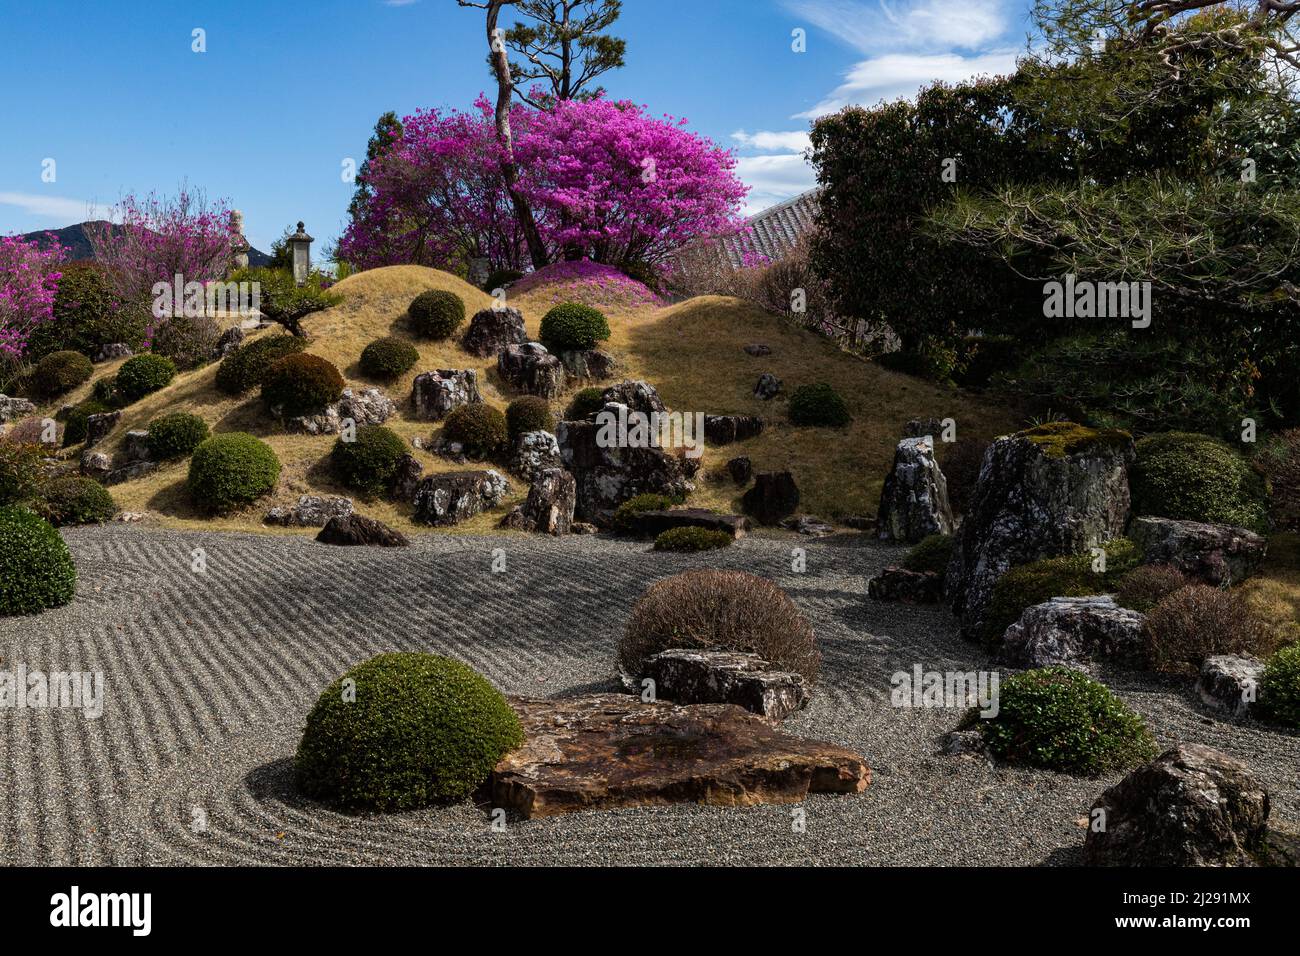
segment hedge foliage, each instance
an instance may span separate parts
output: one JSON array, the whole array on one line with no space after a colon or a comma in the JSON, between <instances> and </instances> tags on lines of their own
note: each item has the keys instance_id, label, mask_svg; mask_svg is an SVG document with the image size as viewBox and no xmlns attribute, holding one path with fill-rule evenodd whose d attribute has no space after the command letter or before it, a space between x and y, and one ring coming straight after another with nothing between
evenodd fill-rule
<instances>
[{"instance_id":1,"label":"hedge foliage","mask_svg":"<svg viewBox=\"0 0 1300 956\"><path fill-rule=\"evenodd\" d=\"M231 395L240 395L262 384L265 374L275 362L289 355L302 352L306 349L306 341L300 337L284 334L276 334L262 337L246 343L225 356L219 366L216 377L216 385L222 391Z\"/></svg>"},{"instance_id":2,"label":"hedge foliage","mask_svg":"<svg viewBox=\"0 0 1300 956\"><path fill-rule=\"evenodd\" d=\"M1209 435L1181 432L1169 432L1145 437L1137 443L1137 458L1130 472L1133 514L1186 520L1237 525L1261 533L1267 533L1269 504L1266 482L1237 451L1226 443Z\"/></svg>"},{"instance_id":3,"label":"hedge foliage","mask_svg":"<svg viewBox=\"0 0 1300 956\"><path fill-rule=\"evenodd\" d=\"M138 400L167 386L175 377L177 370L175 364L168 358L150 353L146 353L128 358L118 370L114 380L115 391L128 403Z\"/></svg>"},{"instance_id":4,"label":"hedge foliage","mask_svg":"<svg viewBox=\"0 0 1300 956\"><path fill-rule=\"evenodd\" d=\"M607 340L611 334L607 320L603 313L593 307L577 303L562 303L549 310L543 317L540 327L540 340L551 352L584 351L595 348L598 342Z\"/></svg>"},{"instance_id":5,"label":"hedge foliage","mask_svg":"<svg viewBox=\"0 0 1300 956\"><path fill-rule=\"evenodd\" d=\"M465 305L462 299L453 292L442 290L435 290L422 293L414 299L408 309L411 326L415 333L424 338L435 340L444 340L452 336L465 319Z\"/></svg>"},{"instance_id":6,"label":"hedge foliage","mask_svg":"<svg viewBox=\"0 0 1300 956\"><path fill-rule=\"evenodd\" d=\"M346 441L341 437L335 441L331 455L331 468L336 478L344 485L369 497L381 495L389 490L396 475L398 465L407 452L406 442L391 429L376 425L365 425L358 428L352 441Z\"/></svg>"},{"instance_id":7,"label":"hedge foliage","mask_svg":"<svg viewBox=\"0 0 1300 956\"><path fill-rule=\"evenodd\" d=\"M148 424L148 445L152 457L160 462L189 456L209 436L209 427L202 418L194 414L182 412L174 412L153 420Z\"/></svg>"},{"instance_id":8,"label":"hedge foliage","mask_svg":"<svg viewBox=\"0 0 1300 956\"><path fill-rule=\"evenodd\" d=\"M67 604L75 594L77 578L75 565L61 536L47 521L23 506L0 506L0 616L25 615Z\"/></svg>"},{"instance_id":9,"label":"hedge foliage","mask_svg":"<svg viewBox=\"0 0 1300 956\"><path fill-rule=\"evenodd\" d=\"M269 493L274 489L280 473L280 462L269 445L254 436L245 433L233 432L214 436L201 443L193 452L188 473L188 490L196 505L203 510L213 513L224 513L248 504Z\"/></svg>"},{"instance_id":10,"label":"hedge foliage","mask_svg":"<svg viewBox=\"0 0 1300 956\"><path fill-rule=\"evenodd\" d=\"M847 405L842 397L828 384L822 383L800 385L789 398L788 412L791 423L797 426L812 426L841 427L847 425L851 420Z\"/></svg>"}]
</instances>

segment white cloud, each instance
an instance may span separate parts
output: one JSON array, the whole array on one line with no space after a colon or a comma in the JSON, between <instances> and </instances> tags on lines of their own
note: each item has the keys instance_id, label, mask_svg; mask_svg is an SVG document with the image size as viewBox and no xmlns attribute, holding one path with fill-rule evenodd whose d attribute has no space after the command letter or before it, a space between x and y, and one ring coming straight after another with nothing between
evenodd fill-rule
<instances>
[{"instance_id":1,"label":"white cloud","mask_svg":"<svg viewBox=\"0 0 1300 956\"><path fill-rule=\"evenodd\" d=\"M26 193L0 192L0 205L15 206L28 215L56 220L68 224L78 223L84 221L109 218L111 209L85 200Z\"/></svg>"},{"instance_id":2,"label":"white cloud","mask_svg":"<svg viewBox=\"0 0 1300 956\"><path fill-rule=\"evenodd\" d=\"M750 189L744 214L751 215L774 204L793 197L816 186L814 169L806 162L801 154L788 153L781 155L771 155L739 158L737 165L737 174Z\"/></svg>"},{"instance_id":3,"label":"white cloud","mask_svg":"<svg viewBox=\"0 0 1300 956\"><path fill-rule=\"evenodd\" d=\"M850 104L873 105L881 101L913 96L923 87L937 81L956 83L983 75L1013 73L1018 52L1010 48L969 56L951 52L936 54L886 54L859 62L845 75L844 82L810 110L798 114L793 118L812 119L832 113Z\"/></svg>"},{"instance_id":4,"label":"white cloud","mask_svg":"<svg viewBox=\"0 0 1300 956\"><path fill-rule=\"evenodd\" d=\"M778 151L796 153L801 153L810 147L810 134L806 131L758 131L752 134L742 129L732 133L732 139L744 147L768 151Z\"/></svg>"},{"instance_id":5,"label":"white cloud","mask_svg":"<svg viewBox=\"0 0 1300 956\"><path fill-rule=\"evenodd\" d=\"M884 0L785 0L785 6L792 13L863 53L872 53L895 48L935 50L953 48L976 49L1005 35L1009 25L1005 10L1006 0L919 0L888 3Z\"/></svg>"}]
</instances>

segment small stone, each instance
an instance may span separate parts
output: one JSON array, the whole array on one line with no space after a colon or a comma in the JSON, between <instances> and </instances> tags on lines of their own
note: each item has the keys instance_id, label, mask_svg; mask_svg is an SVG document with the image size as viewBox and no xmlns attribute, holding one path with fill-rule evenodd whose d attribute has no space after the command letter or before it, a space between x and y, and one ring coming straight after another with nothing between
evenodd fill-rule
<instances>
[{"instance_id":1,"label":"small stone","mask_svg":"<svg viewBox=\"0 0 1300 956\"><path fill-rule=\"evenodd\" d=\"M767 356L773 353L771 348L765 344L757 343L752 343L744 346L743 349L746 353L752 356L759 357Z\"/></svg>"},{"instance_id":2,"label":"small stone","mask_svg":"<svg viewBox=\"0 0 1300 956\"><path fill-rule=\"evenodd\" d=\"M159 463L152 461L137 461L120 466L116 466L100 479L105 485L115 485L140 478L158 469Z\"/></svg>"},{"instance_id":3,"label":"small stone","mask_svg":"<svg viewBox=\"0 0 1300 956\"><path fill-rule=\"evenodd\" d=\"M1244 717L1248 715L1256 702L1260 680L1264 670L1264 663L1254 657L1230 655L1211 656L1203 662L1197 685L1198 694L1205 704L1232 717Z\"/></svg>"},{"instance_id":4,"label":"small stone","mask_svg":"<svg viewBox=\"0 0 1300 956\"><path fill-rule=\"evenodd\" d=\"M110 343L100 347L95 357L95 362L101 363L129 357L134 354L132 349L127 343Z\"/></svg>"},{"instance_id":5,"label":"small stone","mask_svg":"<svg viewBox=\"0 0 1300 956\"><path fill-rule=\"evenodd\" d=\"M933 534L952 534L956 525L948 498L946 480L935 459L933 442L927 437L901 440L897 445L893 465L883 485L877 522L880 540L898 543L916 543Z\"/></svg>"},{"instance_id":6,"label":"small stone","mask_svg":"<svg viewBox=\"0 0 1300 956\"><path fill-rule=\"evenodd\" d=\"M122 416L122 410L114 410L108 412L90 415L86 420L87 436L83 447L88 449L96 445L109 435L119 422Z\"/></svg>"},{"instance_id":7,"label":"small stone","mask_svg":"<svg viewBox=\"0 0 1300 956\"><path fill-rule=\"evenodd\" d=\"M150 459L149 434L148 430L129 430L125 436L123 450L123 458L125 462L131 462L146 461Z\"/></svg>"},{"instance_id":8,"label":"small stone","mask_svg":"<svg viewBox=\"0 0 1300 956\"><path fill-rule=\"evenodd\" d=\"M932 442L942 435L944 430L943 422L937 418L912 420L906 423L903 436L905 439L930 438Z\"/></svg>"},{"instance_id":9,"label":"small stone","mask_svg":"<svg viewBox=\"0 0 1300 956\"><path fill-rule=\"evenodd\" d=\"M758 380L753 391L754 397L764 401L769 401L778 395L782 389L783 382L772 373L763 373Z\"/></svg>"},{"instance_id":10,"label":"small stone","mask_svg":"<svg viewBox=\"0 0 1300 956\"><path fill-rule=\"evenodd\" d=\"M531 485L525 503L513 509L500 524L504 527L532 532L561 536L571 532L576 498L576 485L572 475L560 468L553 468L542 471Z\"/></svg>"},{"instance_id":11,"label":"small stone","mask_svg":"<svg viewBox=\"0 0 1300 956\"><path fill-rule=\"evenodd\" d=\"M80 474L102 482L112 470L112 459L107 454L100 452L85 451L80 460Z\"/></svg>"},{"instance_id":12,"label":"small stone","mask_svg":"<svg viewBox=\"0 0 1300 956\"><path fill-rule=\"evenodd\" d=\"M876 527L876 518L869 516L849 516L842 519L842 523L849 528L860 531L874 531Z\"/></svg>"},{"instance_id":13,"label":"small stone","mask_svg":"<svg viewBox=\"0 0 1300 956\"><path fill-rule=\"evenodd\" d=\"M984 755L987 751L987 745L983 735L978 729L966 729L964 730L954 730L947 733L941 738L940 749L942 754L949 756L968 755Z\"/></svg>"},{"instance_id":14,"label":"small stone","mask_svg":"<svg viewBox=\"0 0 1300 956\"><path fill-rule=\"evenodd\" d=\"M654 386L643 380L625 380L609 387L602 394L603 401L608 405L625 405L629 410L648 415L658 412L662 413L668 410Z\"/></svg>"},{"instance_id":15,"label":"small stone","mask_svg":"<svg viewBox=\"0 0 1300 956\"><path fill-rule=\"evenodd\" d=\"M917 572L897 567L887 567L880 574L868 580L868 596L874 600L899 602L906 604L932 604L942 601L943 585L943 576L935 572Z\"/></svg>"},{"instance_id":16,"label":"small stone","mask_svg":"<svg viewBox=\"0 0 1300 956\"><path fill-rule=\"evenodd\" d=\"M509 345L498 352L498 372L502 379L517 391L550 399L558 397L567 386L567 374L563 364L557 356L551 355L541 343L531 342L520 345Z\"/></svg>"},{"instance_id":17,"label":"small stone","mask_svg":"<svg viewBox=\"0 0 1300 956\"><path fill-rule=\"evenodd\" d=\"M245 339L245 331L241 328L235 325L222 333L215 344L211 356L212 360L218 361L242 346Z\"/></svg>"},{"instance_id":18,"label":"small stone","mask_svg":"<svg viewBox=\"0 0 1300 956\"><path fill-rule=\"evenodd\" d=\"M0 424L19 420L35 412L35 405L30 401L24 398L12 397L0 394Z\"/></svg>"},{"instance_id":19,"label":"small stone","mask_svg":"<svg viewBox=\"0 0 1300 956\"><path fill-rule=\"evenodd\" d=\"M787 530L796 532L803 535L813 537L826 537L836 533L836 528L816 517L804 515L786 518L781 523L781 527Z\"/></svg>"},{"instance_id":20,"label":"small stone","mask_svg":"<svg viewBox=\"0 0 1300 956\"><path fill-rule=\"evenodd\" d=\"M739 487L748 483L752 476L753 472L752 462L750 458L742 456L729 460L726 465L727 470L732 479Z\"/></svg>"},{"instance_id":21,"label":"small stone","mask_svg":"<svg viewBox=\"0 0 1300 956\"><path fill-rule=\"evenodd\" d=\"M666 531L681 527L698 527L725 533L734 539L744 538L749 526L748 519L743 516L719 514L702 509L680 508L676 509L643 511L636 514L633 519L633 527L636 533L646 537L656 537Z\"/></svg>"},{"instance_id":22,"label":"small stone","mask_svg":"<svg viewBox=\"0 0 1300 956\"><path fill-rule=\"evenodd\" d=\"M704 416L704 435L706 443L711 446L722 446L756 437L761 434L764 428L764 421L756 416L738 415L730 416Z\"/></svg>"},{"instance_id":23,"label":"small stone","mask_svg":"<svg viewBox=\"0 0 1300 956\"><path fill-rule=\"evenodd\" d=\"M602 381L611 378L616 370L616 363L612 355L600 350L589 350L585 351L566 351L558 354L569 376L579 381Z\"/></svg>"},{"instance_id":24,"label":"small stone","mask_svg":"<svg viewBox=\"0 0 1300 956\"><path fill-rule=\"evenodd\" d=\"M393 500L411 505L414 501L415 494L423 475L423 468L419 461L411 453L406 453L399 461L394 476L390 492Z\"/></svg>"},{"instance_id":25,"label":"small stone","mask_svg":"<svg viewBox=\"0 0 1300 956\"><path fill-rule=\"evenodd\" d=\"M579 535L593 535L599 533L599 528L593 524L585 522L574 522L570 529L572 534Z\"/></svg>"},{"instance_id":26,"label":"small stone","mask_svg":"<svg viewBox=\"0 0 1300 956\"><path fill-rule=\"evenodd\" d=\"M509 493L509 483L498 471L489 470L434 474L423 479L417 489L414 500L415 511L413 520L435 526L452 526L495 506Z\"/></svg>"},{"instance_id":27,"label":"small stone","mask_svg":"<svg viewBox=\"0 0 1300 956\"><path fill-rule=\"evenodd\" d=\"M338 403L338 418L343 421L351 419L358 428L364 425L383 425L396 413L396 405L379 388L371 387L358 392L350 388L344 390Z\"/></svg>"}]
</instances>

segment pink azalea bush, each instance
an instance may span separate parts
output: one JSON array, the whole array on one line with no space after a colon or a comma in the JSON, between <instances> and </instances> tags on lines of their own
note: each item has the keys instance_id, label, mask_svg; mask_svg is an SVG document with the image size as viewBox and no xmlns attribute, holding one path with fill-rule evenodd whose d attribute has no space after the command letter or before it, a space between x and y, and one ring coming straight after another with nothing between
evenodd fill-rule
<instances>
[{"instance_id":1,"label":"pink azalea bush","mask_svg":"<svg viewBox=\"0 0 1300 956\"><path fill-rule=\"evenodd\" d=\"M556 305L566 302L580 303L602 309L656 306L662 303L654 291L644 284L627 276L617 268L588 260L559 262L535 271L511 285L510 296L519 296L534 293L544 305Z\"/></svg>"},{"instance_id":2,"label":"pink azalea bush","mask_svg":"<svg viewBox=\"0 0 1300 956\"><path fill-rule=\"evenodd\" d=\"M65 256L65 250L55 241L43 250L36 242L14 236L0 237L0 362L13 362L21 359L32 331L39 325L53 320L53 305L62 273L58 269Z\"/></svg>"}]
</instances>

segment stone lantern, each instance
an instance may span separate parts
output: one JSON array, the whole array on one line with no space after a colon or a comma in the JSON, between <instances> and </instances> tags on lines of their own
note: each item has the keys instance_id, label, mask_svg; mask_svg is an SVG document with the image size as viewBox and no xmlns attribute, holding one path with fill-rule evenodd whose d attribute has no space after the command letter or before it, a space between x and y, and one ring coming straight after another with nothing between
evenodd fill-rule
<instances>
[{"instance_id":1,"label":"stone lantern","mask_svg":"<svg viewBox=\"0 0 1300 956\"><path fill-rule=\"evenodd\" d=\"M296 284L301 285L305 283L310 271L310 248L313 238L305 232L304 223L300 220L297 224L297 232L287 239L291 250L293 274Z\"/></svg>"}]
</instances>

